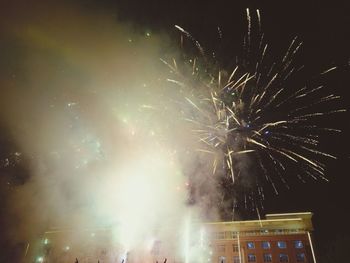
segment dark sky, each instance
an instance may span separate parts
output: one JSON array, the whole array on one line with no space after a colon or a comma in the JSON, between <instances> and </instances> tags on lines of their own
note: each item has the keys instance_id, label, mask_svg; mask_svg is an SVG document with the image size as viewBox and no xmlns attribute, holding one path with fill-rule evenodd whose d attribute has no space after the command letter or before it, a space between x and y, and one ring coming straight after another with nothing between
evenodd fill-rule
<instances>
[{"instance_id":1,"label":"dark sky","mask_svg":"<svg viewBox=\"0 0 350 263\"><path fill-rule=\"evenodd\" d=\"M117 17L123 21L130 23L136 28L158 32L167 32L174 35L174 24L180 25L201 41L210 45L215 45L215 41L212 36L219 25L229 40L236 43L241 41L241 35L246 29L245 8L258 8L262 15L263 28L269 42L273 43L276 49L286 47L292 38L296 35L304 43L299 62L306 65L306 70L313 76L325 69L334 66L338 66L338 70L324 77L323 82L344 98L340 101L344 108L349 108L350 94L349 90L350 36L350 9L346 0L322 1L241 1L228 0L206 1L177 1L155 0L144 1L128 0L106 0L90 1L74 1L85 8L101 12L114 10ZM327 172L330 182L312 182L305 184L296 184L288 191L284 191L278 196L268 194L265 205L266 213L309 211L314 212L314 222L316 243L321 262L345 262L348 257L346 253L346 247L350 242L350 231L347 225L350 221L349 202L349 172L348 165L350 161L349 144L349 113L331 117L330 124L343 130L342 134L328 137L323 143L322 147L336 153L340 159L328 163ZM0 139L2 149L10 146L5 145L4 140ZM2 131L1 136L6 137L6 132Z\"/></svg>"}]
</instances>

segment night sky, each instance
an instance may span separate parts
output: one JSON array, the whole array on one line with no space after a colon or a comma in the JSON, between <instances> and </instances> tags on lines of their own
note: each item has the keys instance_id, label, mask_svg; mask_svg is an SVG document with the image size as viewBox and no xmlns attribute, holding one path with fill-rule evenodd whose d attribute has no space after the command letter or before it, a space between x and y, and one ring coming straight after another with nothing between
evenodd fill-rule
<instances>
[{"instance_id":1,"label":"night sky","mask_svg":"<svg viewBox=\"0 0 350 263\"><path fill-rule=\"evenodd\" d=\"M349 90L350 48L350 9L345 0L323 1L266 1L236 1L232 0L202 1L171 1L151 0L147 1L123 0L105 0L95 1L74 1L76 5L91 12L115 14L115 18L131 25L134 30L142 32L166 33L175 39L178 35L174 28L175 24L180 25L187 30L203 44L209 46L215 46L217 40L215 36L217 25L221 28L224 35L233 46L241 43L241 36L246 30L245 8L259 9L262 15L263 30L266 34L267 41L272 44L276 53L288 46L289 42L297 35L304 44L297 61L305 65L305 69L311 80L325 69L335 66L339 69L321 78L323 83L331 88L333 93L340 94L342 98L339 103L344 108L349 109L350 94ZM330 183L324 181L301 183L292 183L290 190L282 191L278 196L267 193L264 213L276 213L310 211L314 213L313 221L315 229L316 251L320 262L346 262L349 258L347 248L350 243L350 231L348 225L350 221L349 202L349 172L348 165L350 160L349 145L349 112L330 116L328 126L344 130L341 134L329 136L322 141L321 148L336 154L340 159L327 161L327 173ZM11 137L0 121L0 145L2 156L17 146L11 144ZM26 165L22 165L10 172L17 174L14 184L21 184L27 181ZM3 1L0 5L1 13L6 12L7 8L14 9L16 5L7 3L16 1ZM0 220L12 216L4 209L0 208ZM11 61L10 57L19 54L1 54L0 60ZM0 202L5 202L7 196L2 185L0 196ZM7 251L15 250L17 246L6 246L6 240L0 240ZM0 70L6 74L11 74L6 70L7 66L4 62L0 62ZM12 27L1 19L4 23L2 27ZM5 184L6 180L0 178L0 183ZM230 43L223 47L230 50ZM23 3L17 1L21 7L23 13ZM0 176L5 176L6 171L2 171ZM247 218L254 218L255 215L247 215ZM0 45L4 39L0 34ZM6 257L0 257L0 262L10 262L1 260ZM0 255L5 249L0 248Z\"/></svg>"},{"instance_id":2,"label":"night sky","mask_svg":"<svg viewBox=\"0 0 350 263\"><path fill-rule=\"evenodd\" d=\"M257 8L261 10L263 27L270 42L275 44L276 48L285 46L295 36L299 36L304 44L301 57L302 63L306 65L312 76L328 65L337 65L341 69L326 78L325 83L343 97L342 103L349 110L349 91L350 27L349 5L344 1L262 1L218 1L147 1L147 5L134 1L123 1L119 4L110 4L118 9L122 19L134 21L144 26L148 25L152 28L165 30L177 24L184 27L200 40L211 41L210 36L217 26L221 26L226 37L232 33L230 38L235 42L235 32L246 29L245 8ZM339 262L348 260L346 248L350 242L350 232L347 226L350 220L348 189L349 183L348 173L349 151L349 113L336 116L332 116L331 124L342 129L343 133L339 136L328 138L324 143L325 149L332 149L339 153L339 160L330 162L327 169L327 173L330 179L329 183L320 182L294 185L291 190L282 192L279 196L270 195L265 203L266 213L276 213L306 211L312 211L314 215L315 236L319 262Z\"/></svg>"}]
</instances>

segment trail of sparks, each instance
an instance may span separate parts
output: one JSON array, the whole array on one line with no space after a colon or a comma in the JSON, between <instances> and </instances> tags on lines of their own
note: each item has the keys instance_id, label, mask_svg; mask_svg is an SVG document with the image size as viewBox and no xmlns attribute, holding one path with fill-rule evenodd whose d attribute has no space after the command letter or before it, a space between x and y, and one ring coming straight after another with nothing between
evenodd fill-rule
<instances>
[{"instance_id":1,"label":"trail of sparks","mask_svg":"<svg viewBox=\"0 0 350 263\"><path fill-rule=\"evenodd\" d=\"M204 55L204 50L197 40L188 32L178 25L174 26L196 45L201 56L189 60L192 65L192 71L188 79L196 80L196 84L191 88L194 92L191 97L185 97L185 101L195 110L193 116L186 119L201 128L193 130L205 147L199 151L216 155L213 164L213 175L218 171L218 163L222 163L227 176L231 178L233 187L241 182L235 174L241 174L243 168L236 163L245 162L241 157L255 159L260 171L278 195L278 187L272 178L273 174L289 189L288 182L284 176L287 169L296 169L295 175L304 183L304 176L316 180L320 178L326 181L324 165L317 156L336 159L334 155L318 149L319 143L318 133L322 131L329 132L341 132L337 129L320 127L313 122L313 118L344 112L345 109L333 109L322 111L313 111L317 106L334 101L339 100L340 96L334 94L324 95L324 86L320 85L311 89L306 86L298 88L288 82L291 78L301 70L304 66L294 66L294 59L302 44L297 37L293 39L282 58L271 63L267 62L268 46L264 41L264 36L261 32L261 16L258 9L256 13L258 24L257 34L255 37L250 10L246 9L248 29L243 46L245 55L233 68L230 75L223 74L222 68L212 73L207 57L203 58L204 63L200 62ZM169 81L182 87L187 85L181 80L186 79L186 74L180 72L176 62L172 62L175 66L163 61L171 70L175 77ZM253 208L259 213L259 209L256 205L255 194L244 194L244 205L248 206L248 200L252 199ZM256 186L258 199L263 200L263 191L258 177ZM338 67L331 67L320 74L324 74L334 71ZM223 38L222 30L218 29L220 38ZM217 158L220 151L223 160ZM329 109L328 105L322 109Z\"/></svg>"}]
</instances>

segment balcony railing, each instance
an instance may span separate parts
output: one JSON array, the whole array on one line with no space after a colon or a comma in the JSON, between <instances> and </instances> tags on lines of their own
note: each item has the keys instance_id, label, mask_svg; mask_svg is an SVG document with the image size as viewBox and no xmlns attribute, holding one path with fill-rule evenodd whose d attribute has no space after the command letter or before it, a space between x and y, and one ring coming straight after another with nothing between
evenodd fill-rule
<instances>
[{"instance_id":1,"label":"balcony railing","mask_svg":"<svg viewBox=\"0 0 350 263\"><path fill-rule=\"evenodd\" d=\"M302 234L307 233L308 232L303 229L279 229L275 230L269 230L251 231L237 232L233 231L219 232L215 232L211 234L211 237L215 240L228 240L237 239L239 234L240 237L245 236L259 236L280 235Z\"/></svg>"}]
</instances>

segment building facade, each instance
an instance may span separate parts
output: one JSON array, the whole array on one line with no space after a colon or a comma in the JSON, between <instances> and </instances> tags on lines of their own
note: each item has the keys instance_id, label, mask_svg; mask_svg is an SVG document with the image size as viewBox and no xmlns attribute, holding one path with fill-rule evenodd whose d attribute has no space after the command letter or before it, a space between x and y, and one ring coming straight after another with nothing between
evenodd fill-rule
<instances>
[{"instance_id":1,"label":"building facade","mask_svg":"<svg viewBox=\"0 0 350 263\"><path fill-rule=\"evenodd\" d=\"M272 214L266 215L265 219L245 221L217 222L211 222L202 224L192 223L192 229L196 229L201 231L191 231L191 236L175 244L155 239L150 247L146 249L139 247L134 251L125 252L119 244L110 243L112 232L109 228L79 230L75 229L52 229L44 234L34 250L31 256L27 256L23 262L54 263L65 263L74 262L75 258L79 258L79 263L90 263L99 261L101 263L147 263L163 262L166 257L168 263L261 263L270 262L275 263L284 262L295 263L299 262L316 263L311 234L313 230L312 221L312 213L306 212L304 213ZM174 253L182 251L184 243L188 246L184 254ZM174 246L169 250L169 245ZM31 247L35 247L34 243ZM202 232L204 230L205 236Z\"/></svg>"},{"instance_id":2,"label":"building facade","mask_svg":"<svg viewBox=\"0 0 350 263\"><path fill-rule=\"evenodd\" d=\"M291 213L289 214L270 214L266 215L266 219L260 220L206 223L206 228L210 233L210 245L211 249L208 256L208 261L215 263L240 263L255 262L259 263L268 262L288 262L292 263L297 262L303 262L316 263L316 260L311 235L313 228L311 220L312 213Z\"/></svg>"}]
</instances>

